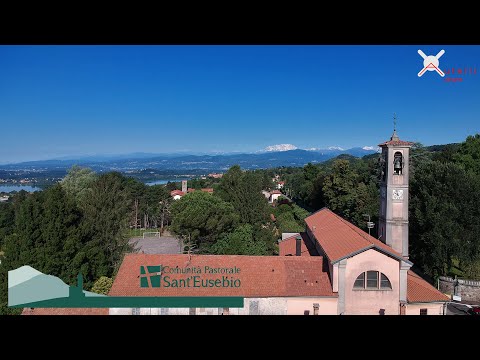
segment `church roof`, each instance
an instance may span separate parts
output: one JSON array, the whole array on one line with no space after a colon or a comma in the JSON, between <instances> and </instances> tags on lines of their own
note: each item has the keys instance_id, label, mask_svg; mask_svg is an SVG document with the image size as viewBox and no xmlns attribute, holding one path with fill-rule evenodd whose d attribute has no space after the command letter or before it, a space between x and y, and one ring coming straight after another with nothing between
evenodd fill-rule
<instances>
[{"instance_id":1,"label":"church roof","mask_svg":"<svg viewBox=\"0 0 480 360\"><path fill-rule=\"evenodd\" d=\"M285 239L279 240L279 256L296 256L296 242L297 236L301 238L301 256L318 256L318 253L314 245L308 236L305 232L300 232L302 233L297 233Z\"/></svg>"},{"instance_id":2,"label":"church roof","mask_svg":"<svg viewBox=\"0 0 480 360\"><path fill-rule=\"evenodd\" d=\"M411 146L415 143L412 142L404 141L399 138L396 132L396 129L394 129L394 131L389 141L384 142L378 145L379 147L388 146Z\"/></svg>"},{"instance_id":3,"label":"church roof","mask_svg":"<svg viewBox=\"0 0 480 360\"><path fill-rule=\"evenodd\" d=\"M410 270L409 270L407 274L407 300L409 303L426 302L442 302L450 300L448 297L419 276L419 275Z\"/></svg>"},{"instance_id":4,"label":"church roof","mask_svg":"<svg viewBox=\"0 0 480 360\"><path fill-rule=\"evenodd\" d=\"M338 295L332 291L332 286L327 272L323 271L323 257L319 256L254 256L232 255L194 255L180 254L126 254L108 296L227 296L256 297L278 297L321 296L334 297ZM222 277L239 279L241 284L239 287L154 287L143 288L139 286L140 266L160 265L164 268L176 269L195 268L201 270L200 279L222 279ZM217 273L213 274L205 274L205 268L214 269L232 268L237 267L240 271L234 274ZM170 281L191 278L193 273L172 273L165 269L165 277L169 276Z\"/></svg>"},{"instance_id":5,"label":"church roof","mask_svg":"<svg viewBox=\"0 0 480 360\"><path fill-rule=\"evenodd\" d=\"M415 143L401 140L390 140L377 145L381 147L390 145L393 146L411 146Z\"/></svg>"},{"instance_id":6,"label":"church roof","mask_svg":"<svg viewBox=\"0 0 480 360\"><path fill-rule=\"evenodd\" d=\"M399 260L405 261L411 264L409 261L404 259L401 254L379 240L375 238L336 214L327 208L323 208L305 219L306 224L324 251L329 260L334 263L351 256L372 248L389 255Z\"/></svg>"}]
</instances>

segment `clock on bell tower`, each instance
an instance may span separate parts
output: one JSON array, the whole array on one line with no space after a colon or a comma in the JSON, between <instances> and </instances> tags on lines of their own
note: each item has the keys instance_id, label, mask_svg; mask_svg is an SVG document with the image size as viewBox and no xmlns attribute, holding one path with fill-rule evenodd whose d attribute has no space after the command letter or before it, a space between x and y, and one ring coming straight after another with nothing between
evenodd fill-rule
<instances>
[{"instance_id":1,"label":"clock on bell tower","mask_svg":"<svg viewBox=\"0 0 480 360\"><path fill-rule=\"evenodd\" d=\"M407 258L409 256L408 248L409 244L408 237L408 201L409 179L409 150L414 143L400 140L396 132L396 120L394 117L394 129L393 134L389 141L379 144L382 150L380 159L381 169L380 187L381 201L378 232L379 230L379 239Z\"/></svg>"}]
</instances>

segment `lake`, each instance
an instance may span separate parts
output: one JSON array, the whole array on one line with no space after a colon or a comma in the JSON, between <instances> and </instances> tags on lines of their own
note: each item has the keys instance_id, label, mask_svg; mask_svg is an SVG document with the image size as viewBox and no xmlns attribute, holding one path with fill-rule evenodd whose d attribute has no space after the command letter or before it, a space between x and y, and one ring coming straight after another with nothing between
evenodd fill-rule
<instances>
[{"instance_id":1,"label":"lake","mask_svg":"<svg viewBox=\"0 0 480 360\"><path fill-rule=\"evenodd\" d=\"M3 192L10 193L8 192L19 191L24 190L29 192L40 191L41 191L41 188L33 186L27 185L14 185L8 184L6 185L0 185L0 193Z\"/></svg>"},{"instance_id":2,"label":"lake","mask_svg":"<svg viewBox=\"0 0 480 360\"><path fill-rule=\"evenodd\" d=\"M187 179L169 179L165 180L158 180L150 182L148 182L145 184L149 186L156 185L160 185L167 184L169 182L181 182L183 180L189 180Z\"/></svg>"}]
</instances>

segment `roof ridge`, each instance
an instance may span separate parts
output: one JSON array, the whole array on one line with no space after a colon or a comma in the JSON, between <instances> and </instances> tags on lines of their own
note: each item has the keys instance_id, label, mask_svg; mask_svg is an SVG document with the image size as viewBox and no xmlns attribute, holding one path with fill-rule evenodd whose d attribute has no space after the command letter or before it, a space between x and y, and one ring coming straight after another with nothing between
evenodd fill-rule
<instances>
[{"instance_id":1,"label":"roof ridge","mask_svg":"<svg viewBox=\"0 0 480 360\"><path fill-rule=\"evenodd\" d=\"M308 261L308 259L315 261L318 261L324 257L322 256L310 256L306 257L294 256L265 255L227 255L205 254L155 254L133 253L127 253L124 257L144 257L165 256L170 257L177 256L186 257L191 256L191 258L208 257L214 257L218 258L225 257L230 257L253 258L261 258L276 259L273 261Z\"/></svg>"},{"instance_id":2,"label":"roof ridge","mask_svg":"<svg viewBox=\"0 0 480 360\"><path fill-rule=\"evenodd\" d=\"M367 241L374 245L375 245L368 237L368 236L371 237L371 235L369 235L365 232L350 222L340 216L332 211L333 214L348 226L354 231ZM358 229L359 231L356 230Z\"/></svg>"}]
</instances>

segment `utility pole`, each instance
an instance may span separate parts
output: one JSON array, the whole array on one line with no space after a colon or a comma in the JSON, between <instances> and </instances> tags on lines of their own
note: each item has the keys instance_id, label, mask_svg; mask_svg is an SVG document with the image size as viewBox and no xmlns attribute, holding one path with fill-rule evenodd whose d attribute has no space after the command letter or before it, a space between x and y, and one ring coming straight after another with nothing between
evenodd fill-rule
<instances>
[{"instance_id":1,"label":"utility pole","mask_svg":"<svg viewBox=\"0 0 480 360\"><path fill-rule=\"evenodd\" d=\"M375 225L372 221L371 223L371 218L369 214L363 214L364 217L368 217L367 226L369 235L371 235L371 230L374 226Z\"/></svg>"}]
</instances>

